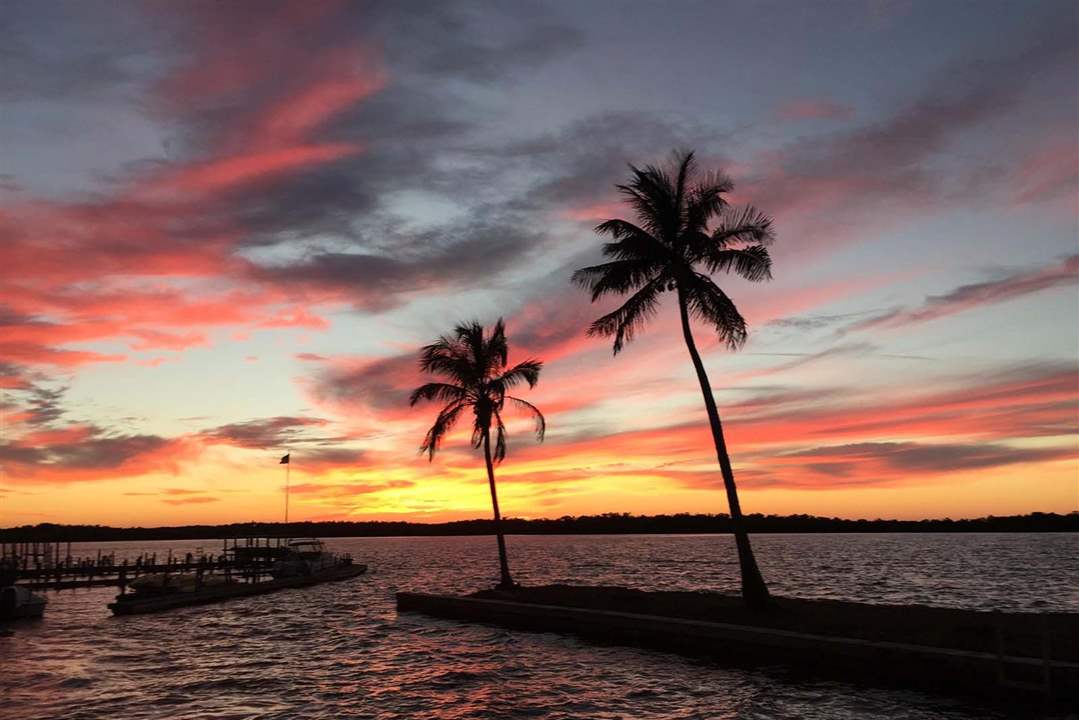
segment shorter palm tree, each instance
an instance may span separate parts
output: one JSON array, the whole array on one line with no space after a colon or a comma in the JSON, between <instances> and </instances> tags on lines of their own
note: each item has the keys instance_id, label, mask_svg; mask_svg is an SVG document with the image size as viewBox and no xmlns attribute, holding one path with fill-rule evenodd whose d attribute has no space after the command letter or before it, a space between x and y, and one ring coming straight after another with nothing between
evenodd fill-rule
<instances>
[{"instance_id":1,"label":"shorter palm tree","mask_svg":"<svg viewBox=\"0 0 1079 720\"><path fill-rule=\"evenodd\" d=\"M524 400L507 394L507 390L525 382L531 388L537 384L543 362L532 359L526 360L507 370L508 351L504 322L500 317L489 336L478 322L458 324L450 337L442 336L434 343L421 350L420 367L422 371L442 376L450 382L430 382L414 390L409 398L411 407L421 400L437 400L445 403L419 449L432 460L442 440L466 409L472 409L473 419L472 448L483 448L491 496L500 563L500 588L514 587L509 567L495 483L494 464L502 462L506 453L506 430L502 417L506 400L532 415L536 422L536 437L542 442L545 432L545 420L538 408ZM492 454L491 431L493 423L495 430L494 450Z\"/></svg>"}]
</instances>

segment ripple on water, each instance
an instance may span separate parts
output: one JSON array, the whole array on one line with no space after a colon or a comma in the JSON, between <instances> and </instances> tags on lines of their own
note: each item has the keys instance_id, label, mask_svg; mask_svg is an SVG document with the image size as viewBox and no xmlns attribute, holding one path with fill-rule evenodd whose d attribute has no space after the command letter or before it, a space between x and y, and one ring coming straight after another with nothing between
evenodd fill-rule
<instances>
[{"instance_id":1,"label":"ripple on water","mask_svg":"<svg viewBox=\"0 0 1079 720\"><path fill-rule=\"evenodd\" d=\"M919 694L798 680L779 670L738 670L663 653L587 644L569 636L458 624L395 612L392 594L398 590L469 591L494 582L493 541L482 538L345 539L328 541L372 566L374 571L356 580L154 616L111 619L104 606L113 594L107 588L52 594L46 620L20 627L14 637L0 638L0 692L7 714L22 719L144 718L219 719L368 718L662 718L813 719L988 720L1005 716L981 706ZM791 535L754 537L757 556L775 592L788 595L888 603L911 602L978 609L1079 611L1079 537L1072 535ZM511 563L532 583L577 582L626 585L643 589L738 590L737 565L729 536L618 536L610 537L509 537ZM109 544L121 557L126 546L143 552L147 544ZM193 550L197 544L172 543L174 551ZM92 555L97 546L77 548Z\"/></svg>"}]
</instances>

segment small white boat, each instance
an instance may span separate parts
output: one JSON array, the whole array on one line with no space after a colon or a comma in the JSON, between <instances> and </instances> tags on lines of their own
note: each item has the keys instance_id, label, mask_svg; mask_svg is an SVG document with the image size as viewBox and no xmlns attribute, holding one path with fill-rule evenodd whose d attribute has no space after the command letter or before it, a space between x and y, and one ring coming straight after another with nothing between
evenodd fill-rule
<instances>
[{"instance_id":1,"label":"small white boat","mask_svg":"<svg viewBox=\"0 0 1079 720\"><path fill-rule=\"evenodd\" d=\"M8 620L28 618L38 618L42 617L47 601L45 597L34 594L26 588L14 585L10 585L0 588L0 620Z\"/></svg>"}]
</instances>

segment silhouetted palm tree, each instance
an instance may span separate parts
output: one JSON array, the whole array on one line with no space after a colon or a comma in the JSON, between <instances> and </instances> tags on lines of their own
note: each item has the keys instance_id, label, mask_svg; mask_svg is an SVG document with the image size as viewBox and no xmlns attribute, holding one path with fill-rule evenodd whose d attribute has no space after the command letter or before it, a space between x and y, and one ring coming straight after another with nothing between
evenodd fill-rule
<instances>
[{"instance_id":1,"label":"silhouetted palm tree","mask_svg":"<svg viewBox=\"0 0 1079 720\"><path fill-rule=\"evenodd\" d=\"M545 418L535 406L519 398L507 394L507 389L526 382L531 389L537 384L542 366L542 361L528 359L506 370L508 350L503 321L500 317L489 335L485 336L484 327L477 322L459 324L451 337L444 336L421 350L420 368L425 372L441 375L450 382L430 382L413 391L409 399L412 406L421 400L438 400L446 403L428 432L420 449L432 459L441 441L466 409L471 409L474 416L472 442L474 448L483 447L491 496L500 562L500 587L512 587L494 475L494 464L503 461L506 451L506 431L502 418L505 401L509 401L535 418L537 438L542 442L545 431ZM492 421L496 430L493 456L491 446L491 433Z\"/></svg>"},{"instance_id":2,"label":"silhouetted palm tree","mask_svg":"<svg viewBox=\"0 0 1079 720\"><path fill-rule=\"evenodd\" d=\"M656 312L663 292L672 290L676 295L684 338L701 387L728 500L740 564L743 596L748 606L760 609L769 603L769 593L755 561L741 511L735 481L716 404L708 378L692 334L690 317L711 326L731 349L737 349L746 341L746 322L732 301L712 280L709 273L732 271L752 282L771 278L771 259L765 246L773 240L772 219L751 207L735 209L722 197L734 186L723 174L709 173L696 180L693 152L682 152L674 155L674 178L665 170L651 165L641 170L631 165L632 178L628 184L616 186L635 212L638 224L615 218L598 225L595 231L612 239L602 249L609 262L575 271L573 281L591 291L593 303L605 295L634 293L620 308L594 321L588 334L614 337L613 351L616 355Z\"/></svg>"}]
</instances>

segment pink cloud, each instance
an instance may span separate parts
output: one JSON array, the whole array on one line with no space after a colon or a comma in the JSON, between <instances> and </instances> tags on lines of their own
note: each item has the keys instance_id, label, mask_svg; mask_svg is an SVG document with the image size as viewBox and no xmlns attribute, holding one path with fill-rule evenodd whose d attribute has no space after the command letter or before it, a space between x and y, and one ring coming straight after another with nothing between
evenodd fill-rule
<instances>
[{"instance_id":1,"label":"pink cloud","mask_svg":"<svg viewBox=\"0 0 1079 720\"><path fill-rule=\"evenodd\" d=\"M181 168L138 192L149 197L165 200L178 191L195 195L220 192L295 171L308 166L325 164L359 152L363 149L355 143L288 147L219 158Z\"/></svg>"},{"instance_id":2,"label":"pink cloud","mask_svg":"<svg viewBox=\"0 0 1079 720\"><path fill-rule=\"evenodd\" d=\"M1059 138L1052 138L1031 154L1020 164L1013 197L1017 205L1055 199L1063 196L1072 212L1076 212L1077 195L1079 197L1079 143L1075 138L1074 127L1068 133Z\"/></svg>"},{"instance_id":3,"label":"pink cloud","mask_svg":"<svg viewBox=\"0 0 1079 720\"><path fill-rule=\"evenodd\" d=\"M2 287L6 305L28 319L4 335L5 354L20 362L68 366L124 359L120 356L64 346L73 342L127 339L134 350L182 350L206 343L206 328L225 326L322 329L328 326L320 309L345 302L347 292L297 293L281 290L256 274L242 252L255 230L242 224L224 196L272 186L364 152L363 138L326 140L315 137L327 123L384 87L387 78L373 51L354 42L326 42L312 49L294 41L297 32L316 37L335 26L349 6L327 1L308 8L283 6L267 9L256 33L250 33L250 17L219 6L210 13L194 6L156 7L149 11L170 14L189 51L153 90L147 105L174 120L245 94L246 102L214 124L194 124L190 145L176 160L134 166L92 197L67 201L15 200L0 210L0 265L6 269Z\"/></svg>"},{"instance_id":4,"label":"pink cloud","mask_svg":"<svg viewBox=\"0 0 1079 720\"><path fill-rule=\"evenodd\" d=\"M893 328L926 322L983 306L991 305L1057 287L1069 286L1079 286L1079 255L1072 255L1053 265L1031 271L1015 272L998 279L961 286L943 295L928 297L920 307L907 310L897 310L862 321L849 327L848 331L864 330L871 328Z\"/></svg>"}]
</instances>

